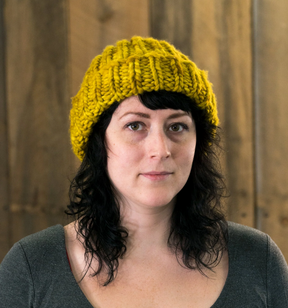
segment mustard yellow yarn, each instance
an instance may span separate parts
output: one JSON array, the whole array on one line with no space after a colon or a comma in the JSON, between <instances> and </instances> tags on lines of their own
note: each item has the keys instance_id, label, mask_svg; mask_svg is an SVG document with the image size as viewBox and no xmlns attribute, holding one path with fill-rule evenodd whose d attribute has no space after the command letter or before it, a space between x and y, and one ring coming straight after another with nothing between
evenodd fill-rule
<instances>
[{"instance_id":1,"label":"mustard yellow yarn","mask_svg":"<svg viewBox=\"0 0 288 308\"><path fill-rule=\"evenodd\" d=\"M207 112L207 121L215 125L219 123L218 119L215 96L210 83L205 72L201 70L187 57L166 41L160 41L152 38L132 37L131 41L125 40L118 41L116 46L107 46L101 55L96 56L93 60L85 75L80 89L76 96L72 99L72 108L70 114L71 126L70 124L71 141L74 153L82 161L84 157L87 143L93 126L97 121L102 112L107 109L115 101L119 102L131 96L141 94L145 91L162 90L177 92L182 93L195 100L198 105Z\"/></svg>"}]
</instances>

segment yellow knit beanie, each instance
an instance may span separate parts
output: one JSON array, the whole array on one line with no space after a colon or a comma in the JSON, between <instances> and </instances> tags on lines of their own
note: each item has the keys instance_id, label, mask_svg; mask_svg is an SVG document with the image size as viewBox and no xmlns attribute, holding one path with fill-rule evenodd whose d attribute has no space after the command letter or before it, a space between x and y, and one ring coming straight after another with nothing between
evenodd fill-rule
<instances>
[{"instance_id":1,"label":"yellow knit beanie","mask_svg":"<svg viewBox=\"0 0 288 308\"><path fill-rule=\"evenodd\" d=\"M96 56L93 60L85 75L80 89L76 96L72 99L72 108L70 114L71 126L70 124L71 141L74 153L82 161L84 157L88 139L94 125L98 120L100 115L115 101L119 102L131 96L141 94L145 91L162 90L177 92L182 93L193 99L199 107L207 112L207 121L215 125L219 122L218 120L215 97L205 72L201 70L187 57L166 41L162 41L151 38L144 38L136 36L129 41L125 40L118 41L116 46L107 46L101 55Z\"/></svg>"}]
</instances>

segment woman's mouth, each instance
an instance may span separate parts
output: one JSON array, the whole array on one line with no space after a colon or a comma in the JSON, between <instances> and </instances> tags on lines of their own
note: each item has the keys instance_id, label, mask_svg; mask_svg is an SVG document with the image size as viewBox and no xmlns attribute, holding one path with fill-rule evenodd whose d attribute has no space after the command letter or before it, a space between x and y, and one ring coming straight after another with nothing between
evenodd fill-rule
<instances>
[{"instance_id":1,"label":"woman's mouth","mask_svg":"<svg viewBox=\"0 0 288 308\"><path fill-rule=\"evenodd\" d=\"M159 181L167 179L172 173L173 172L167 172L165 171L161 172L157 172L151 171L153 172L141 173L142 177L143 175L146 179L147 178L153 181Z\"/></svg>"}]
</instances>

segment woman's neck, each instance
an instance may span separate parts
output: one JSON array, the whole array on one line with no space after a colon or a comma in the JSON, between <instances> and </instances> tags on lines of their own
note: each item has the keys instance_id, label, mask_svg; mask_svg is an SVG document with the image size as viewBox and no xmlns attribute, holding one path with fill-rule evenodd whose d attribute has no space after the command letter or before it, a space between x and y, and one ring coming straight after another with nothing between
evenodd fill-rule
<instances>
[{"instance_id":1,"label":"woman's neck","mask_svg":"<svg viewBox=\"0 0 288 308\"><path fill-rule=\"evenodd\" d=\"M152 208L130 205L121 206L120 209L122 218L120 224L128 230L129 234L127 242L127 256L142 255L144 251L146 254L153 251L163 251L167 250L167 241L169 236L171 223L171 217L174 206L174 201L163 207Z\"/></svg>"}]
</instances>

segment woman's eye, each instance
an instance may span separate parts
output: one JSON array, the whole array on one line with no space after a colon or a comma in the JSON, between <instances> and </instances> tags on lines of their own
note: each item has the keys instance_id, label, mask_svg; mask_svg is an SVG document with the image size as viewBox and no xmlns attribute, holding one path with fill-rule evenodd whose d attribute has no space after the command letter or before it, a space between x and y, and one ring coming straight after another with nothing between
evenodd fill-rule
<instances>
[{"instance_id":1,"label":"woman's eye","mask_svg":"<svg viewBox=\"0 0 288 308\"><path fill-rule=\"evenodd\" d=\"M178 123L174 123L176 124L171 125L169 129L174 132L182 132L183 130L188 128L187 125L182 124Z\"/></svg>"},{"instance_id":2,"label":"woman's eye","mask_svg":"<svg viewBox=\"0 0 288 308\"><path fill-rule=\"evenodd\" d=\"M131 123L127 125L128 128L133 131L137 131L142 130L143 127L142 124L141 124L137 122L133 122L135 123Z\"/></svg>"}]
</instances>

